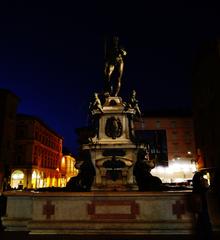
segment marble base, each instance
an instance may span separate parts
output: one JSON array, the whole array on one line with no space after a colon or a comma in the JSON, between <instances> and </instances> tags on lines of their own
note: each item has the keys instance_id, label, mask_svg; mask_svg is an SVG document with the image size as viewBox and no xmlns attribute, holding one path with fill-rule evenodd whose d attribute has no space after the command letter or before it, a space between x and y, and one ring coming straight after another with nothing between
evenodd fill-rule
<instances>
[{"instance_id":1,"label":"marble base","mask_svg":"<svg viewBox=\"0 0 220 240\"><path fill-rule=\"evenodd\" d=\"M190 212L189 202L191 196L191 192L182 191L184 192L79 192L71 193L67 192L39 193L11 192L4 193L7 197L7 215L1 219L7 231L28 231L32 234L57 234L92 235L90 234L102 235L106 234L111 235L153 235L192 234L194 227L194 217L192 212Z\"/></svg>"}]
</instances>

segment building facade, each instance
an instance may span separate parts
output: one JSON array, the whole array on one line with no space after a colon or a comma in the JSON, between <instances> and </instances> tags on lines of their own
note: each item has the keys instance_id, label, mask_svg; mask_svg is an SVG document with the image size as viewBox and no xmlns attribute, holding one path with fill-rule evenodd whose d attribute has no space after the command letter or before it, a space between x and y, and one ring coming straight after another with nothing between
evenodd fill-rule
<instances>
[{"instance_id":1,"label":"building facade","mask_svg":"<svg viewBox=\"0 0 220 240\"><path fill-rule=\"evenodd\" d=\"M194 173L196 169L196 154L195 145L193 124L193 120L191 116L182 116L174 115L170 116L154 114L155 115L146 115L143 120L135 123L135 131L137 135L141 134L146 136L145 140L150 146L150 154L152 159L155 159L156 167L152 170L152 174L160 177L163 182L184 182L188 180L192 179Z\"/></svg>"},{"instance_id":2,"label":"building facade","mask_svg":"<svg viewBox=\"0 0 220 240\"><path fill-rule=\"evenodd\" d=\"M31 116L23 114L18 114L16 120L16 138L15 143L16 157L13 159L11 171L11 184L10 182L12 188L28 188L57 187L61 187L65 186L66 182L66 169L62 167L62 148L63 138L56 133L52 130L42 121L36 117Z\"/></svg>"},{"instance_id":3,"label":"building facade","mask_svg":"<svg viewBox=\"0 0 220 240\"><path fill-rule=\"evenodd\" d=\"M10 91L5 89L0 89L0 190L2 190L6 188L7 183L10 176L10 167L13 160L15 156L15 145L16 121L16 115L17 107L19 102L19 98L14 94Z\"/></svg>"}]
</instances>

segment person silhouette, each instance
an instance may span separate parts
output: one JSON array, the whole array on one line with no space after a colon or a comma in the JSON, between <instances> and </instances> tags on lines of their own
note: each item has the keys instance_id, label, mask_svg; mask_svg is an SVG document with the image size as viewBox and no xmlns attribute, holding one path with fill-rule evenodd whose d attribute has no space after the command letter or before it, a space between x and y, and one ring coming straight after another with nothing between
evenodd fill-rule
<instances>
[{"instance_id":1,"label":"person silhouette","mask_svg":"<svg viewBox=\"0 0 220 240\"><path fill-rule=\"evenodd\" d=\"M195 215L195 221L196 219L195 225L196 235L196 239L201 240L212 240L213 238L212 229L212 225L210 219L208 205L207 198L207 194L209 186L207 181L208 180L204 178L204 173L200 172L196 172L194 175L192 180L193 184L193 191L192 195L193 203L193 208Z\"/></svg>"}]
</instances>

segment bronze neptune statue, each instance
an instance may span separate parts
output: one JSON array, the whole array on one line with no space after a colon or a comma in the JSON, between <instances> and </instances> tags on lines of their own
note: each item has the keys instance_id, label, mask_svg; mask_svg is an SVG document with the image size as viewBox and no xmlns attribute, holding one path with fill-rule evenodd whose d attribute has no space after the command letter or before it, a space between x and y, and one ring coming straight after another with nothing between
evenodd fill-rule
<instances>
[{"instance_id":1,"label":"bronze neptune statue","mask_svg":"<svg viewBox=\"0 0 220 240\"><path fill-rule=\"evenodd\" d=\"M124 62L123 58L127 53L123 48L119 46L119 38L114 36L112 42L109 47L108 45L107 47L104 72L105 78L106 89L104 90L111 96L118 96L121 86L121 80L123 73L124 66Z\"/></svg>"}]
</instances>

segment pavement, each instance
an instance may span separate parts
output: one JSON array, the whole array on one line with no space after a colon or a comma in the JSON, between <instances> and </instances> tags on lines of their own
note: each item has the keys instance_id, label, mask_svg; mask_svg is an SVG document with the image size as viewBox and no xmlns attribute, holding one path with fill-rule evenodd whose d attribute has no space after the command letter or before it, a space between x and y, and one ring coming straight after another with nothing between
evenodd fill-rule
<instances>
[{"instance_id":1,"label":"pavement","mask_svg":"<svg viewBox=\"0 0 220 240\"><path fill-rule=\"evenodd\" d=\"M36 235L27 233L29 232L13 231L4 231L4 229L0 222L0 240L200 240L199 238L194 235L174 235L176 234L170 235L132 235L134 236L128 235L115 235L111 236L106 233L106 235L64 235L60 234L60 235L56 234L50 235L40 234ZM202 239L205 240L219 240L220 238L220 232L213 232L213 238L211 239Z\"/></svg>"},{"instance_id":2,"label":"pavement","mask_svg":"<svg viewBox=\"0 0 220 240\"><path fill-rule=\"evenodd\" d=\"M0 232L0 239L3 240L190 240L197 239L193 236L179 236L175 235L169 236L119 236L121 235L115 236L111 236L107 235L103 236L97 235L88 235L83 236L81 235L79 236L71 235L29 235L28 233L22 232Z\"/></svg>"}]
</instances>

